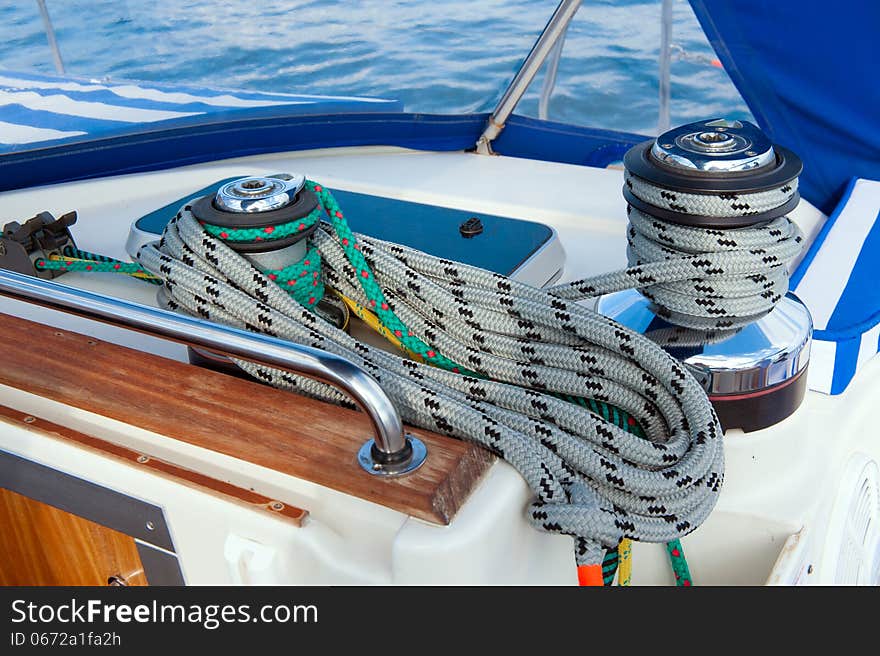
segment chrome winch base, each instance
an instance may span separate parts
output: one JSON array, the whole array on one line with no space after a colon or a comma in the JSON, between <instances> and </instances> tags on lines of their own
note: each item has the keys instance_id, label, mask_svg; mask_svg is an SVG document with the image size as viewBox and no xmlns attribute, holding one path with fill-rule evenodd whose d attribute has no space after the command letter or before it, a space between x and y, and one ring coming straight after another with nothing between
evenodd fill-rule
<instances>
[{"instance_id":1,"label":"chrome winch base","mask_svg":"<svg viewBox=\"0 0 880 656\"><path fill-rule=\"evenodd\" d=\"M805 394L812 333L812 321L809 311L793 294L789 294L766 316L736 331L704 331L672 325L659 316L653 303L634 289L602 296L597 303L597 311L648 337L660 345L671 355L682 362L704 387L725 430L737 428L749 433L775 424L792 414L800 404Z\"/></svg>"}]
</instances>

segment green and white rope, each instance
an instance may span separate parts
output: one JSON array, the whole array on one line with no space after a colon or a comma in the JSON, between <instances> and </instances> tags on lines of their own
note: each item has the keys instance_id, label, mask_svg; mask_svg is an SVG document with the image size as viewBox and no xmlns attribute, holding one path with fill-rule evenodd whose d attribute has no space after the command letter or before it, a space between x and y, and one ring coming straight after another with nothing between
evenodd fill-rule
<instances>
[{"instance_id":1,"label":"green and white rope","mask_svg":"<svg viewBox=\"0 0 880 656\"><path fill-rule=\"evenodd\" d=\"M122 274L138 278L152 284L162 284L161 279L151 275L140 265L136 263L126 262L98 254L73 248L68 246L63 250L63 257L46 258L42 257L34 260L34 267L40 271L54 271L67 272L71 271L111 273Z\"/></svg>"}]
</instances>

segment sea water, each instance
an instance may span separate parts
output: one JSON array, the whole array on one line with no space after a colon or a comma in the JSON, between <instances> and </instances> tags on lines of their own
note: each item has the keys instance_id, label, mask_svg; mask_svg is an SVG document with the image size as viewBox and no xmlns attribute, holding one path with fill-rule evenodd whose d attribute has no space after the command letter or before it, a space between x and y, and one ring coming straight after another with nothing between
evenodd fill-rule
<instances>
[{"instance_id":1,"label":"sea water","mask_svg":"<svg viewBox=\"0 0 880 656\"><path fill-rule=\"evenodd\" d=\"M316 94L377 96L403 100L407 111L431 113L490 111L557 5L556 0L146 0L46 0L67 74L83 77L173 82L215 87ZM658 55L660 43L660 0L585 0L568 31L547 116L550 120L649 134L656 133L658 114ZM714 54L686 0L674 0L672 41L679 56L672 61L672 125L715 116L749 118L748 111ZM55 70L36 1L0 1L0 69L49 73ZM516 112L537 117L543 70Z\"/></svg>"}]
</instances>

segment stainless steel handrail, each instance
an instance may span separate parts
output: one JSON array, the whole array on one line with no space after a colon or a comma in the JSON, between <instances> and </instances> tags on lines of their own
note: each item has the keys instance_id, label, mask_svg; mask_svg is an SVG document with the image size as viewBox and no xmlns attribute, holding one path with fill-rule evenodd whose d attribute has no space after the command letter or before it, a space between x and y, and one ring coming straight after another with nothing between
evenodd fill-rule
<instances>
[{"instance_id":1,"label":"stainless steel handrail","mask_svg":"<svg viewBox=\"0 0 880 656\"><path fill-rule=\"evenodd\" d=\"M346 392L369 418L375 431L375 438L366 444L373 457L366 462L360 457L361 465L373 474L398 475L414 470L424 459L424 446L411 436L406 435L398 412L378 382L353 363L330 353L265 335L246 331L201 319L111 297L6 270L0 268L0 295L192 346L205 348L257 364L270 366L329 384Z\"/></svg>"},{"instance_id":2,"label":"stainless steel handrail","mask_svg":"<svg viewBox=\"0 0 880 656\"><path fill-rule=\"evenodd\" d=\"M36 0L42 19L49 46L52 52L54 64L57 72L62 75L66 74L60 51L55 34L54 28L51 20L45 0Z\"/></svg>"},{"instance_id":3,"label":"stainless steel handrail","mask_svg":"<svg viewBox=\"0 0 880 656\"><path fill-rule=\"evenodd\" d=\"M672 0L662 0L661 11L661 41L658 62L659 107L658 112L658 134L662 134L670 129L671 70L671 42L673 26L672 11Z\"/></svg>"},{"instance_id":4,"label":"stainless steel handrail","mask_svg":"<svg viewBox=\"0 0 880 656\"><path fill-rule=\"evenodd\" d=\"M538 118L541 120L548 120L549 114L549 103L556 84L558 69L569 25L565 29L548 56L547 67L544 75L544 79L538 105Z\"/></svg>"},{"instance_id":5,"label":"stainless steel handrail","mask_svg":"<svg viewBox=\"0 0 880 656\"><path fill-rule=\"evenodd\" d=\"M490 117L484 130L476 143L476 153L481 154L493 154L491 143L505 127L506 122L529 87L545 60L550 57L538 105L538 118L547 121L550 96L555 86L558 67L565 38L572 19L581 5L581 0L562 0L559 4L530 52L511 81ZM678 46L671 44L672 26L672 0L661 0L661 42L658 59L659 75L659 93L658 134L668 130L670 124L671 70L671 51Z\"/></svg>"},{"instance_id":6,"label":"stainless steel handrail","mask_svg":"<svg viewBox=\"0 0 880 656\"><path fill-rule=\"evenodd\" d=\"M491 143L503 129L508 118L531 83L546 58L560 38L564 35L571 20L580 6L582 0L562 0L557 7L535 44L501 98L476 144L476 152L482 154L492 154Z\"/></svg>"}]
</instances>

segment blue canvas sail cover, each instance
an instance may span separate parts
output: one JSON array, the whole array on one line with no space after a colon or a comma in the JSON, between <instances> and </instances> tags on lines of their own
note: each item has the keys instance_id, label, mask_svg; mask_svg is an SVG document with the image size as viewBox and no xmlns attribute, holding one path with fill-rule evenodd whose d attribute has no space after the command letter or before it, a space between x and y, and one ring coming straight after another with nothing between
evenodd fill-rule
<instances>
[{"instance_id":1,"label":"blue canvas sail cover","mask_svg":"<svg viewBox=\"0 0 880 656\"><path fill-rule=\"evenodd\" d=\"M880 0L689 0L694 11L724 67L760 125L774 141L796 152L804 160L805 166L800 182L802 196L827 213L831 212L853 176L880 181Z\"/></svg>"}]
</instances>

